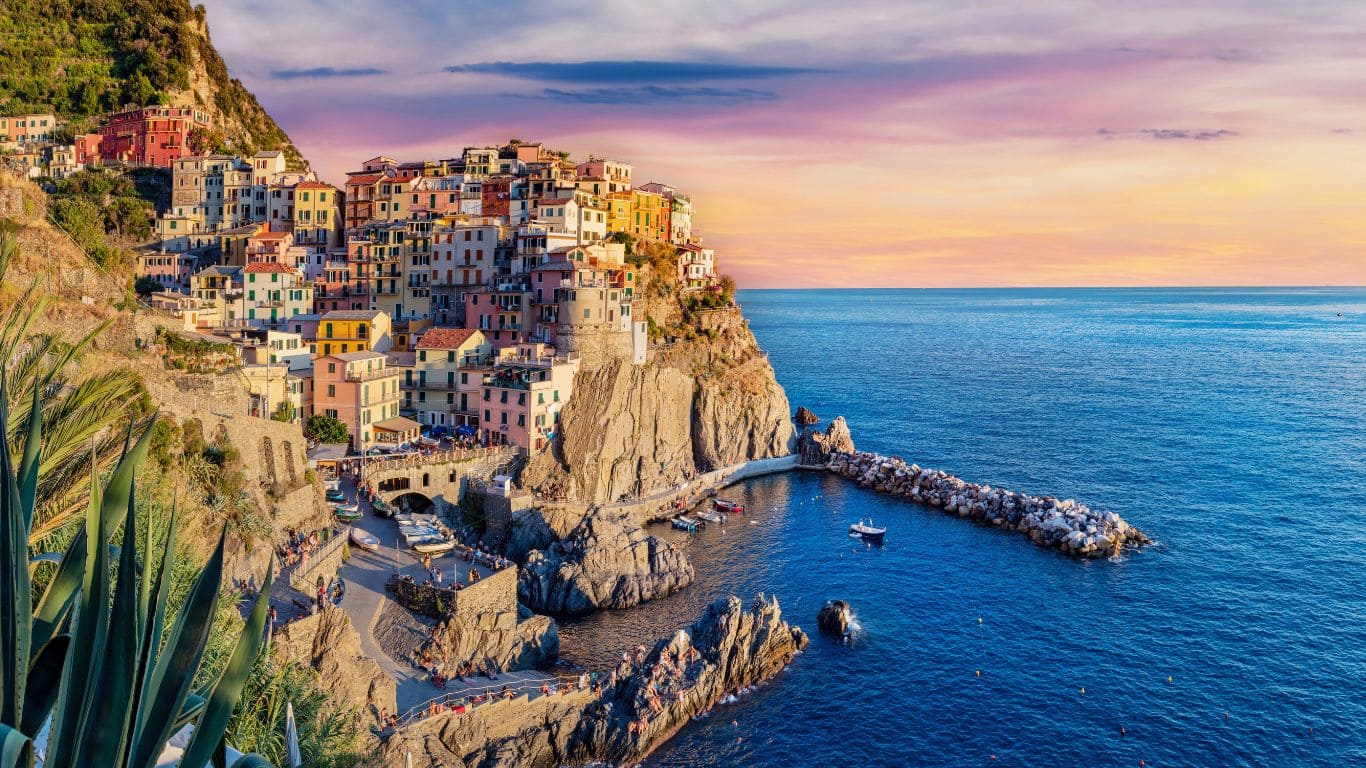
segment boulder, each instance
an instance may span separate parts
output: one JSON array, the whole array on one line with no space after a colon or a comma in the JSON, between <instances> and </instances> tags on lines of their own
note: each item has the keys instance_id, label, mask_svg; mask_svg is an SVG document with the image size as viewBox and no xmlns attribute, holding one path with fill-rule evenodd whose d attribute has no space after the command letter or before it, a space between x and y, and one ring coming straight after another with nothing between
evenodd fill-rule
<instances>
[{"instance_id":1,"label":"boulder","mask_svg":"<svg viewBox=\"0 0 1366 768\"><path fill-rule=\"evenodd\" d=\"M665 596L690 584L694 577L693 567L681 551L668 542L648 534L627 515L611 510L600 510L588 516L563 540L544 550L532 551L521 569L518 590L521 601L535 611L561 615L577 615L601 608L624 608Z\"/></svg>"},{"instance_id":2,"label":"boulder","mask_svg":"<svg viewBox=\"0 0 1366 768\"><path fill-rule=\"evenodd\" d=\"M817 625L821 630L840 636L846 635L849 629L851 612L850 605L844 600L832 600L826 602L819 611L817 617Z\"/></svg>"},{"instance_id":3,"label":"boulder","mask_svg":"<svg viewBox=\"0 0 1366 768\"><path fill-rule=\"evenodd\" d=\"M813 425L819 422L819 418L810 410L803 406L799 406L794 416L794 420L799 427L805 427Z\"/></svg>"},{"instance_id":4,"label":"boulder","mask_svg":"<svg viewBox=\"0 0 1366 768\"><path fill-rule=\"evenodd\" d=\"M381 709L391 712L396 711L396 685L394 679L362 650L360 638L346 613L339 607L328 605L319 612L290 623L275 633L272 642L272 650L280 659L299 663L316 671L322 686L327 690L335 702L354 712L352 727L369 733L369 724L376 723Z\"/></svg>"}]
</instances>

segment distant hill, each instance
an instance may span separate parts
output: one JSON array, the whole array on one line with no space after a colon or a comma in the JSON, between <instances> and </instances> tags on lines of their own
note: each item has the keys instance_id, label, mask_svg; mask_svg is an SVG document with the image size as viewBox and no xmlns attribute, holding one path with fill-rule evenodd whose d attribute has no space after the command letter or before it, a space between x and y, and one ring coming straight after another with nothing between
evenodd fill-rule
<instances>
[{"instance_id":1,"label":"distant hill","mask_svg":"<svg viewBox=\"0 0 1366 768\"><path fill-rule=\"evenodd\" d=\"M50 111L71 122L77 131L94 128L99 116L129 106L161 102L202 108L213 116L216 144L221 150L251 152L264 149L281 149L295 169L306 164L288 137L241 82L230 77L226 65L210 41L203 5L192 7L187 0L0 0L0 114Z\"/></svg>"}]
</instances>

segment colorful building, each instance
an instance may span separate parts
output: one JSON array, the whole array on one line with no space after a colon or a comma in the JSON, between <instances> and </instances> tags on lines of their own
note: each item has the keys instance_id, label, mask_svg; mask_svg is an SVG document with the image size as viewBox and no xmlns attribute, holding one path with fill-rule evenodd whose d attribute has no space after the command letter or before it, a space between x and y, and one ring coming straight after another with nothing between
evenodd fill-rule
<instances>
[{"instance_id":1,"label":"colorful building","mask_svg":"<svg viewBox=\"0 0 1366 768\"><path fill-rule=\"evenodd\" d=\"M523 344L502 351L494 362L494 369L484 377L480 402L482 409L480 424L480 441L492 445L512 445L532 454L540 453L551 445L559 424L561 410L572 394L574 377L579 367L579 360L555 355L552 347L541 344Z\"/></svg>"},{"instance_id":2,"label":"colorful building","mask_svg":"<svg viewBox=\"0 0 1366 768\"><path fill-rule=\"evenodd\" d=\"M316 338L317 353L322 356L368 350L386 352L392 348L391 323L388 315L378 310L340 310L324 313L319 321Z\"/></svg>"},{"instance_id":3,"label":"colorful building","mask_svg":"<svg viewBox=\"0 0 1366 768\"><path fill-rule=\"evenodd\" d=\"M418 421L423 425L452 427L462 425L478 426L478 404L484 376L490 369L491 346L480 331L469 329L432 328L426 331L418 343L412 378L404 381L404 391L412 393L412 406Z\"/></svg>"},{"instance_id":4,"label":"colorful building","mask_svg":"<svg viewBox=\"0 0 1366 768\"><path fill-rule=\"evenodd\" d=\"M404 422L413 423L399 416L401 395L399 372L382 353L364 350L324 355L315 360L312 380L312 415L325 415L339 420L347 426L353 448L362 452L380 442L392 442L393 435L406 433Z\"/></svg>"},{"instance_id":5,"label":"colorful building","mask_svg":"<svg viewBox=\"0 0 1366 768\"><path fill-rule=\"evenodd\" d=\"M313 286L305 280L299 271L277 262L266 261L248 264L243 271L243 294L240 310L229 309L229 320L240 319L250 327L276 326L294 316L311 313L313 306Z\"/></svg>"},{"instance_id":6,"label":"colorful building","mask_svg":"<svg viewBox=\"0 0 1366 768\"><path fill-rule=\"evenodd\" d=\"M123 111L109 116L99 130L102 137L100 144L101 160L170 168L174 161L192 153L191 136L196 129L207 130L212 126L208 112L188 107L150 106Z\"/></svg>"},{"instance_id":7,"label":"colorful building","mask_svg":"<svg viewBox=\"0 0 1366 768\"><path fill-rule=\"evenodd\" d=\"M21 145L38 144L50 142L57 126L56 115L45 113L8 116L0 116L0 142L7 142Z\"/></svg>"}]
</instances>

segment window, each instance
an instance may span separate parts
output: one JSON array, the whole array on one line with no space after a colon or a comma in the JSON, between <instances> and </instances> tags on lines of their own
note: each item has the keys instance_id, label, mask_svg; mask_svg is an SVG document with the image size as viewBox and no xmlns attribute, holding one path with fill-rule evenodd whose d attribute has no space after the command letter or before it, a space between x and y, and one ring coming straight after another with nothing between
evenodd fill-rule
<instances>
[{"instance_id":1,"label":"window","mask_svg":"<svg viewBox=\"0 0 1366 768\"><path fill-rule=\"evenodd\" d=\"M327 388L327 393L328 397L335 397L336 393L335 389L335 385L329 384Z\"/></svg>"},{"instance_id":2,"label":"window","mask_svg":"<svg viewBox=\"0 0 1366 768\"><path fill-rule=\"evenodd\" d=\"M507 412L500 412L500 424L507 425L508 421L508 416Z\"/></svg>"}]
</instances>

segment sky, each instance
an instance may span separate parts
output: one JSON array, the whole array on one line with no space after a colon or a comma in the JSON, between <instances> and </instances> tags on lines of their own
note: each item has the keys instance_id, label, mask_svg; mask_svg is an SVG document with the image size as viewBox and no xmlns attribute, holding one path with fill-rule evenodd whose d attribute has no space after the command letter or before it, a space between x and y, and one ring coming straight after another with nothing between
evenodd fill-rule
<instances>
[{"instance_id":1,"label":"sky","mask_svg":"<svg viewBox=\"0 0 1366 768\"><path fill-rule=\"evenodd\" d=\"M463 147L492 145L516 136L584 157L591 153L630 162L637 182L664 181L692 195L696 229L742 287L892 287L1194 285L1364 285L1366 270L1366 3L1167 0L1086 3L1078 0L893 2L537 0L499 2L452 0L205 0L212 39L234 74L253 90L325 180L338 184L365 159L381 154L404 160L457 156Z\"/></svg>"}]
</instances>

